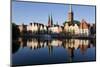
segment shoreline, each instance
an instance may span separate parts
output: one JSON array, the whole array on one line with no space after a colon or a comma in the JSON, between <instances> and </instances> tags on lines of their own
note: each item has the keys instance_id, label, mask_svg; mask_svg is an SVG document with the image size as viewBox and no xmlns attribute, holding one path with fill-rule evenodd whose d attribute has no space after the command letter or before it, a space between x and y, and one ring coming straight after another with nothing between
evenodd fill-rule
<instances>
[{"instance_id":1,"label":"shoreline","mask_svg":"<svg viewBox=\"0 0 100 67\"><path fill-rule=\"evenodd\" d=\"M37 34L33 35L27 35L19 36L16 38L20 38L20 37L24 39L31 39L31 38L35 39L33 38L38 39L48 40L55 39L96 39L96 36L91 35L87 36L82 36L76 35L78 36L69 35L71 36L66 35L62 35L56 34L58 35L48 34ZM14 37L14 39L15 39L15 38Z\"/></svg>"}]
</instances>

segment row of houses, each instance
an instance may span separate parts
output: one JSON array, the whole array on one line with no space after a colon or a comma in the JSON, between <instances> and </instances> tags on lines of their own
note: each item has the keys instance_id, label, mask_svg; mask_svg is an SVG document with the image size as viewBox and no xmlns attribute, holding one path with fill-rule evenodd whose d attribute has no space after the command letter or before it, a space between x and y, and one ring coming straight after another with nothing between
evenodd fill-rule
<instances>
[{"instance_id":1,"label":"row of houses","mask_svg":"<svg viewBox=\"0 0 100 67\"><path fill-rule=\"evenodd\" d=\"M69 24L67 23L63 26L57 25L53 25L48 27L48 26L43 24L37 23L30 23L29 25L21 24L23 25L18 25L18 26L20 33L26 33L24 32L31 34L40 33L38 32L42 33L40 32L45 33L49 33L47 32L51 33L55 33L59 34L63 32L67 34L70 33L68 34L77 35L84 35L89 36L87 35L91 34L91 27L96 25L92 25L88 24L85 20L82 20L78 26L78 24L74 24L69 26ZM95 29L94 28L96 27L93 27L94 31ZM92 29L92 31L93 31L93 30Z\"/></svg>"},{"instance_id":2,"label":"row of houses","mask_svg":"<svg viewBox=\"0 0 100 67\"><path fill-rule=\"evenodd\" d=\"M71 25L69 26L67 22L64 27L65 32L68 32L72 34L79 35L79 34L82 35L87 35L87 37L90 33L90 27L88 23L83 19L82 20L79 25L77 24Z\"/></svg>"}]
</instances>

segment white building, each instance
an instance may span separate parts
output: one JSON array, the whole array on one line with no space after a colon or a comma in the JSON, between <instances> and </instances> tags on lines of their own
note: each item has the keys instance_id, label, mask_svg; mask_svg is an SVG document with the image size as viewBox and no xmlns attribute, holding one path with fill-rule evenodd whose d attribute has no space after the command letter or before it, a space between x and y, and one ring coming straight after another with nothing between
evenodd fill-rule
<instances>
[{"instance_id":1,"label":"white building","mask_svg":"<svg viewBox=\"0 0 100 67\"><path fill-rule=\"evenodd\" d=\"M64 31L67 32L68 32L69 26L67 22L64 27Z\"/></svg>"},{"instance_id":2,"label":"white building","mask_svg":"<svg viewBox=\"0 0 100 67\"><path fill-rule=\"evenodd\" d=\"M80 31L79 30L79 26L77 24L71 25L69 26L67 22L64 27L64 31L67 32L71 33L72 34L78 35Z\"/></svg>"},{"instance_id":3,"label":"white building","mask_svg":"<svg viewBox=\"0 0 100 67\"><path fill-rule=\"evenodd\" d=\"M47 29L53 33L58 33L62 32L62 27L60 26L54 26L50 27Z\"/></svg>"},{"instance_id":4,"label":"white building","mask_svg":"<svg viewBox=\"0 0 100 67\"><path fill-rule=\"evenodd\" d=\"M27 27L27 31L36 32L40 31L47 30L47 27L45 25L37 23L30 23Z\"/></svg>"},{"instance_id":5,"label":"white building","mask_svg":"<svg viewBox=\"0 0 100 67\"><path fill-rule=\"evenodd\" d=\"M75 35L78 35L80 33L79 28L79 27L76 23L74 26L74 31Z\"/></svg>"},{"instance_id":6,"label":"white building","mask_svg":"<svg viewBox=\"0 0 100 67\"><path fill-rule=\"evenodd\" d=\"M27 27L27 31L36 32L38 31L38 24L32 23L30 23Z\"/></svg>"},{"instance_id":7,"label":"white building","mask_svg":"<svg viewBox=\"0 0 100 67\"><path fill-rule=\"evenodd\" d=\"M17 25L20 33L22 34L20 35L22 35L27 32L27 25L23 24L19 25Z\"/></svg>"}]
</instances>

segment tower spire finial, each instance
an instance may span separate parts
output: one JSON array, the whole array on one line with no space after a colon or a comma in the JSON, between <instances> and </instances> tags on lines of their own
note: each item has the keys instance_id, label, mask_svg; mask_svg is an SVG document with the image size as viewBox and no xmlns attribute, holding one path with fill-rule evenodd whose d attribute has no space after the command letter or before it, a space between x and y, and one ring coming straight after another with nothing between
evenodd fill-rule
<instances>
[{"instance_id":1,"label":"tower spire finial","mask_svg":"<svg viewBox=\"0 0 100 67\"><path fill-rule=\"evenodd\" d=\"M51 15L51 25L53 25L53 21L52 14Z\"/></svg>"},{"instance_id":2,"label":"tower spire finial","mask_svg":"<svg viewBox=\"0 0 100 67\"><path fill-rule=\"evenodd\" d=\"M69 11L72 12L72 5L70 3L69 7Z\"/></svg>"}]
</instances>

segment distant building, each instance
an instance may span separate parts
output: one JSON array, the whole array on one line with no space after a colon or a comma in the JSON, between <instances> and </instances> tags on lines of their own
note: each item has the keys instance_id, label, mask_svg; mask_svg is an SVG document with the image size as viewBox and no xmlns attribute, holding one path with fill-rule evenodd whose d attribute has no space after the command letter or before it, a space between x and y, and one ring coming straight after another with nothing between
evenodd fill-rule
<instances>
[{"instance_id":1,"label":"distant building","mask_svg":"<svg viewBox=\"0 0 100 67\"><path fill-rule=\"evenodd\" d=\"M48 20L48 27L51 27L53 24L53 20L52 16L50 17L49 15Z\"/></svg>"},{"instance_id":2,"label":"distant building","mask_svg":"<svg viewBox=\"0 0 100 67\"><path fill-rule=\"evenodd\" d=\"M90 32L92 35L96 35L96 25L94 24L92 24L90 28Z\"/></svg>"},{"instance_id":3,"label":"distant building","mask_svg":"<svg viewBox=\"0 0 100 67\"><path fill-rule=\"evenodd\" d=\"M72 10L72 5L70 5L68 15L68 20L65 24L64 27L64 31L66 34L69 33L74 35L78 35L79 33L79 26L78 25L74 23L74 14Z\"/></svg>"},{"instance_id":4,"label":"distant building","mask_svg":"<svg viewBox=\"0 0 100 67\"><path fill-rule=\"evenodd\" d=\"M72 24L70 27L69 25L68 32L72 35L74 35L74 26Z\"/></svg>"},{"instance_id":5,"label":"distant building","mask_svg":"<svg viewBox=\"0 0 100 67\"><path fill-rule=\"evenodd\" d=\"M38 23L30 23L27 27L27 31L30 33L34 33L32 32L36 33L38 30Z\"/></svg>"},{"instance_id":6,"label":"distant building","mask_svg":"<svg viewBox=\"0 0 100 67\"><path fill-rule=\"evenodd\" d=\"M50 26L48 30L52 32L53 33L58 33L62 32L62 27L60 26L52 26L51 28Z\"/></svg>"},{"instance_id":7,"label":"distant building","mask_svg":"<svg viewBox=\"0 0 100 67\"><path fill-rule=\"evenodd\" d=\"M64 32L68 32L69 28L69 26L67 22L64 26Z\"/></svg>"},{"instance_id":8,"label":"distant building","mask_svg":"<svg viewBox=\"0 0 100 67\"><path fill-rule=\"evenodd\" d=\"M72 10L72 5L70 5L68 15L68 24L71 25L73 24L73 21L74 17L73 19L74 14Z\"/></svg>"},{"instance_id":9,"label":"distant building","mask_svg":"<svg viewBox=\"0 0 100 67\"><path fill-rule=\"evenodd\" d=\"M74 26L74 31L75 35L79 35L80 31L79 32L79 27L76 23Z\"/></svg>"},{"instance_id":10,"label":"distant building","mask_svg":"<svg viewBox=\"0 0 100 67\"><path fill-rule=\"evenodd\" d=\"M78 35L79 33L79 26L77 24L71 25L69 26L67 22L64 27L64 31L67 33L73 34L74 35Z\"/></svg>"},{"instance_id":11,"label":"distant building","mask_svg":"<svg viewBox=\"0 0 100 67\"><path fill-rule=\"evenodd\" d=\"M82 20L79 27L80 29L80 34L83 35L88 36L89 34L89 27L87 22L83 19Z\"/></svg>"},{"instance_id":12,"label":"distant building","mask_svg":"<svg viewBox=\"0 0 100 67\"><path fill-rule=\"evenodd\" d=\"M39 23L30 23L27 27L27 31L33 33L38 33L42 31L47 31L47 26L44 25Z\"/></svg>"},{"instance_id":13,"label":"distant building","mask_svg":"<svg viewBox=\"0 0 100 67\"><path fill-rule=\"evenodd\" d=\"M61 33L63 30L63 26L58 25L58 21L57 23L53 25L50 27L48 27L48 31L51 31L53 33Z\"/></svg>"},{"instance_id":14,"label":"distant building","mask_svg":"<svg viewBox=\"0 0 100 67\"><path fill-rule=\"evenodd\" d=\"M21 24L22 25L17 25L21 35L25 34L27 31L27 25Z\"/></svg>"}]
</instances>

